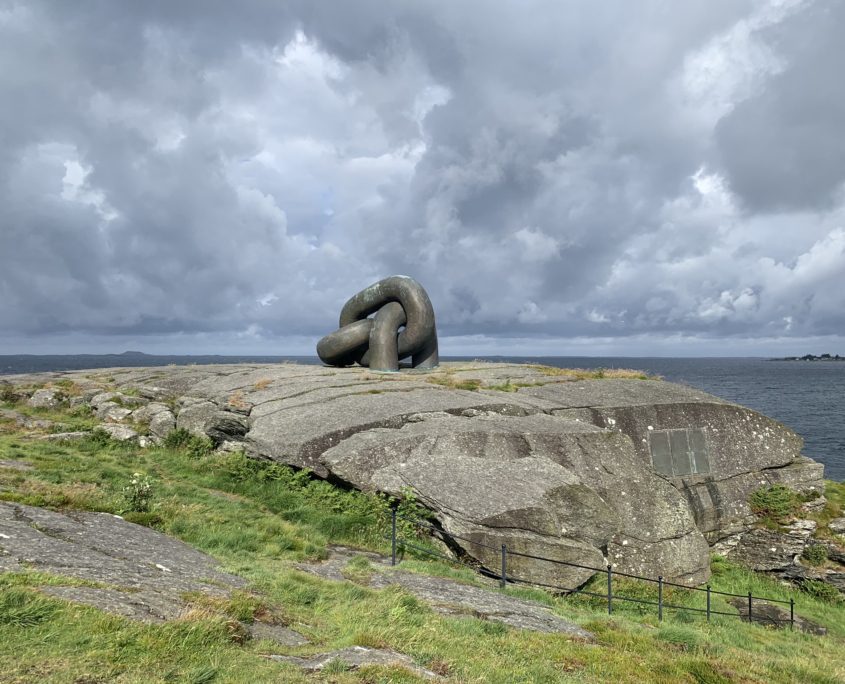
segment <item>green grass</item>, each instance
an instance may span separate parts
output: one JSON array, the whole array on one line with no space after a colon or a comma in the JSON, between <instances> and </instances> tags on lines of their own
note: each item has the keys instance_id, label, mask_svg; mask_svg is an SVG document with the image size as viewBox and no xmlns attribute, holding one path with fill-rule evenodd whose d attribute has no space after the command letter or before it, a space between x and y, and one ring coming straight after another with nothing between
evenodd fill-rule
<instances>
[{"instance_id":1,"label":"green grass","mask_svg":"<svg viewBox=\"0 0 845 684\"><path fill-rule=\"evenodd\" d=\"M825 494L826 502L824 507L819 511L808 516L816 521L818 525L815 536L822 539L831 539L835 537L828 527L829 522L834 519L845 515L845 482L833 482L826 482Z\"/></svg>"},{"instance_id":2,"label":"green grass","mask_svg":"<svg viewBox=\"0 0 845 684\"><path fill-rule=\"evenodd\" d=\"M725 591L796 599L799 613L828 627L829 636L822 638L768 629L725 618L706 623L684 611L667 610L664 622L658 623L655 608L617 601L610 618L601 599L556 597L533 587L508 587L507 593L538 600L597 635L595 645L571 641L560 635L524 632L468 616L443 617L399 587L376 591L361 585L374 570L365 560L353 560L343 572L350 582L332 583L294 569L293 562L324 557L331 542L386 552L389 502L382 497L339 489L283 466L253 461L240 454L210 454L182 437L165 447L144 450L97 436L75 443L43 443L9 431L0 435L0 458L30 462L30 472L0 468L0 499L59 509L79 508L117 513L124 508L123 490L137 471L153 483L149 511L124 516L173 535L217 557L225 569L246 577L250 588L223 601L202 595L185 596L190 608L181 619L162 625L144 625L40 594L38 586L75 583L70 579L29 570L0 574L0 679L4 682L416 682L421 680L397 668L370 668L352 673L339 665L312 677L262 656L273 653L306 654L353 645L393 648L457 682L845 682L845 607L802 593L796 593L776 582L715 557L711 585ZM284 623L302 632L313 643L295 649L246 638L242 623L257 620ZM406 554L401 568L479 585L479 576L467 568ZM634 597L653 599L654 588L616 579L615 591ZM665 600L681 605L700 607L703 596L666 588ZM88 420L53 411L53 419L68 422ZM839 488L832 484L829 505L841 505ZM401 510L415 512L415 502L409 496ZM728 605L714 597L714 608L728 610ZM594 590L602 591L602 578L597 578Z\"/></svg>"},{"instance_id":3,"label":"green grass","mask_svg":"<svg viewBox=\"0 0 845 684\"><path fill-rule=\"evenodd\" d=\"M596 369L580 369L562 368L540 365L535 365L531 367L545 375L574 381L581 380L610 379L655 380L662 379L658 376L651 376L641 371L629 369L622 369L616 368L606 369L602 368Z\"/></svg>"},{"instance_id":4,"label":"green grass","mask_svg":"<svg viewBox=\"0 0 845 684\"><path fill-rule=\"evenodd\" d=\"M482 380L470 378L468 379L460 379L456 378L447 372L445 374L429 377L428 382L446 387L452 389L476 391L482 388Z\"/></svg>"}]
</instances>

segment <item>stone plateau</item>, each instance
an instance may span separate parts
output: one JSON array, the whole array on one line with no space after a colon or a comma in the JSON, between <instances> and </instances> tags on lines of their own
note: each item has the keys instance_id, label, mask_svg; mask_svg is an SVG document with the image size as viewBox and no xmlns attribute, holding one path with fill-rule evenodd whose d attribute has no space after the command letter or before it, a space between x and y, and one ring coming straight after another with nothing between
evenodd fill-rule
<instances>
[{"instance_id":1,"label":"stone plateau","mask_svg":"<svg viewBox=\"0 0 845 684\"><path fill-rule=\"evenodd\" d=\"M465 539L456 550L495 570L502 543L510 550L509 573L516 578L568 588L579 586L593 574L591 570L524 558L521 553L597 568L610 563L619 571L696 584L707 580L711 546L751 530L754 520L747 496L762 485L782 483L803 492L823 492L823 466L801 455L802 440L788 428L763 415L691 388L662 381L621 378L585 379L536 366L477 362L443 364L438 371L380 374L361 368L333 368L295 364L195 366L58 373L7 377L13 384L42 384L69 379L78 387L74 402L87 401L109 422L146 425L151 439L159 439L175 426L208 436L223 450L242 449L251 456L312 470L316 475L364 490L401 494L410 489L433 513L441 529ZM683 430L698 431L708 463L698 474L668 475L653 465L653 436ZM37 401L52 403L53 399L42 391Z\"/></svg>"}]
</instances>

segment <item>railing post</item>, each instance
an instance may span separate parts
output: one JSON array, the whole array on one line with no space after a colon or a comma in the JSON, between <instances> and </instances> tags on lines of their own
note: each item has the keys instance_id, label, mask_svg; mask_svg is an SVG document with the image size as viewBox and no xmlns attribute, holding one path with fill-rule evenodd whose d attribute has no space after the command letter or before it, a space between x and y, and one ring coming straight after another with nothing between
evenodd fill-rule
<instances>
[{"instance_id":1,"label":"railing post","mask_svg":"<svg viewBox=\"0 0 845 684\"><path fill-rule=\"evenodd\" d=\"M707 622L710 622L711 616L711 588L709 584L706 587L706 606Z\"/></svg>"},{"instance_id":2,"label":"railing post","mask_svg":"<svg viewBox=\"0 0 845 684\"><path fill-rule=\"evenodd\" d=\"M507 580L506 570L507 562L507 548L505 544L501 544L501 564L500 587L505 588Z\"/></svg>"},{"instance_id":3,"label":"railing post","mask_svg":"<svg viewBox=\"0 0 845 684\"><path fill-rule=\"evenodd\" d=\"M397 526L397 512L395 507L391 509L391 565L396 566L397 546L396 528Z\"/></svg>"},{"instance_id":4,"label":"railing post","mask_svg":"<svg viewBox=\"0 0 845 684\"><path fill-rule=\"evenodd\" d=\"M658 580L658 617L659 621L663 621L663 577L659 575Z\"/></svg>"},{"instance_id":5,"label":"railing post","mask_svg":"<svg viewBox=\"0 0 845 684\"><path fill-rule=\"evenodd\" d=\"M752 614L752 594L749 590L748 595L748 619L749 623L753 623Z\"/></svg>"},{"instance_id":6,"label":"railing post","mask_svg":"<svg viewBox=\"0 0 845 684\"><path fill-rule=\"evenodd\" d=\"M612 565L608 563L607 568L607 599L608 615L612 614Z\"/></svg>"},{"instance_id":7,"label":"railing post","mask_svg":"<svg viewBox=\"0 0 845 684\"><path fill-rule=\"evenodd\" d=\"M794 630L794 598L790 597L790 631Z\"/></svg>"}]
</instances>

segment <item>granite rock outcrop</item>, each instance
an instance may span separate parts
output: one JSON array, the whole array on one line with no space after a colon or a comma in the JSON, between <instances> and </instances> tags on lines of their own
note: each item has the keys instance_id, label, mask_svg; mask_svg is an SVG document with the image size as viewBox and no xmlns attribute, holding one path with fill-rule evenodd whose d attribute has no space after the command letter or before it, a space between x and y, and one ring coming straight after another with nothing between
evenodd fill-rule
<instances>
[{"instance_id":1,"label":"granite rock outcrop","mask_svg":"<svg viewBox=\"0 0 845 684\"><path fill-rule=\"evenodd\" d=\"M161 439L175 426L205 436L227 450L240 447L251 456L309 469L320 477L365 490L399 495L411 489L444 531L467 539L455 550L495 569L502 543L512 551L597 568L609 563L620 571L694 584L707 580L711 547L736 539L754 528L754 516L747 501L752 490L779 482L810 495L823 492L823 466L801 455L802 439L792 431L768 417L692 388L657 380L572 373L535 366L474 362L442 365L437 371L378 374L364 369L288 364L171 367L54 374L51 379L98 384L108 377L108 391L133 397L116 402L126 411L119 422L147 428L151 439ZM591 570L538 561L514 554L508 566L516 578L573 589L588 580ZM32 377L9 378L14 382L34 382Z\"/></svg>"}]
</instances>

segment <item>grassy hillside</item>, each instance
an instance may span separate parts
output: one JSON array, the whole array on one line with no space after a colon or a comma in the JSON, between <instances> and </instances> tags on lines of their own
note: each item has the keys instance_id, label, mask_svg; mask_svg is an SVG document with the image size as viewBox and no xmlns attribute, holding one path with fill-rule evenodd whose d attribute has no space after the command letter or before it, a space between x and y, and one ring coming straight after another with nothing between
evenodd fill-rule
<instances>
[{"instance_id":1,"label":"grassy hillside","mask_svg":"<svg viewBox=\"0 0 845 684\"><path fill-rule=\"evenodd\" d=\"M342 491L281 466L250 461L241 454L212 454L205 442L176 432L165 446L147 449L116 443L100 435L70 443L43 442L9 421L0 423L0 460L25 461L34 467L26 471L0 467L0 499L53 508L109 511L176 537L218 558L225 569L247 578L251 588L223 602L193 595L192 608L180 619L165 625L145 625L39 594L35 587L72 581L33 570L0 574L0 682L315 682L410 682L419 680L402 670L381 667L346 673L341 666L308 678L293 667L266 660L266 653L307 654L355 644L394 648L455 682L845 682L845 607L797 593L797 612L828 627L830 635L821 638L760 627L725 618L707 624L682 612L668 611L664 623L635 604L620 604L611 618L587 598L558 598L532 588L507 591L540 600L597 635L596 644L569 641L563 636L519 631L471 617L443 617L396 586L376 592L354 581L369 571L365 562L351 564L346 584L325 581L292 568L293 562L324 557L329 544L339 543L386 552L387 502L378 496ZM791 589L716 558L712 588L789 599ZM308 636L310 645L289 649L266 641L247 641L237 624L270 615ZM479 580L467 569L408 557L402 567L418 572L453 576L471 583ZM30 411L70 429L92 427L89 415ZM841 485L830 484L837 498L842 501ZM673 602L688 600L682 595L668 595ZM631 585L626 592L643 592Z\"/></svg>"}]
</instances>

